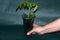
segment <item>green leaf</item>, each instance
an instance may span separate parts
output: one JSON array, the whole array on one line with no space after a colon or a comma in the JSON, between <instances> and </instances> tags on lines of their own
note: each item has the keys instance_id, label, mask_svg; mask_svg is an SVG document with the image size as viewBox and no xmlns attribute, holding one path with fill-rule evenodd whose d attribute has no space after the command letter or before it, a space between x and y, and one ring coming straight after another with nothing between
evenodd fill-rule
<instances>
[{"instance_id":1,"label":"green leaf","mask_svg":"<svg viewBox=\"0 0 60 40\"><path fill-rule=\"evenodd\" d=\"M18 10L19 8L21 10L23 6L23 3L19 3L16 9L17 12Z\"/></svg>"},{"instance_id":2,"label":"green leaf","mask_svg":"<svg viewBox=\"0 0 60 40\"><path fill-rule=\"evenodd\" d=\"M23 5L23 3L20 3L19 5L20 11L22 9Z\"/></svg>"},{"instance_id":3,"label":"green leaf","mask_svg":"<svg viewBox=\"0 0 60 40\"><path fill-rule=\"evenodd\" d=\"M19 4L16 9L17 12L19 8Z\"/></svg>"},{"instance_id":4,"label":"green leaf","mask_svg":"<svg viewBox=\"0 0 60 40\"><path fill-rule=\"evenodd\" d=\"M27 4L25 3L24 3L23 7L24 5L24 7L25 9Z\"/></svg>"},{"instance_id":5,"label":"green leaf","mask_svg":"<svg viewBox=\"0 0 60 40\"><path fill-rule=\"evenodd\" d=\"M33 8L37 5L33 3L32 6Z\"/></svg>"},{"instance_id":6,"label":"green leaf","mask_svg":"<svg viewBox=\"0 0 60 40\"><path fill-rule=\"evenodd\" d=\"M37 4L34 8L33 12L35 13L37 11L38 7Z\"/></svg>"},{"instance_id":7,"label":"green leaf","mask_svg":"<svg viewBox=\"0 0 60 40\"><path fill-rule=\"evenodd\" d=\"M26 4L26 8L30 8L31 7L31 3L30 2L26 2L23 4Z\"/></svg>"}]
</instances>

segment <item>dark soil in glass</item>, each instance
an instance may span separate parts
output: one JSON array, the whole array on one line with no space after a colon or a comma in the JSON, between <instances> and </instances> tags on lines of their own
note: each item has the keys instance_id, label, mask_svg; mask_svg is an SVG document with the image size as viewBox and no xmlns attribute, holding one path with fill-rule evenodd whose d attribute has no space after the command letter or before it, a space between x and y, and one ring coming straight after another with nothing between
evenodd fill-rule
<instances>
[{"instance_id":1,"label":"dark soil in glass","mask_svg":"<svg viewBox=\"0 0 60 40\"><path fill-rule=\"evenodd\" d=\"M33 28L33 24L34 20L29 19L28 20L26 16L28 15L24 15L23 18L23 22L24 30L25 34Z\"/></svg>"}]
</instances>

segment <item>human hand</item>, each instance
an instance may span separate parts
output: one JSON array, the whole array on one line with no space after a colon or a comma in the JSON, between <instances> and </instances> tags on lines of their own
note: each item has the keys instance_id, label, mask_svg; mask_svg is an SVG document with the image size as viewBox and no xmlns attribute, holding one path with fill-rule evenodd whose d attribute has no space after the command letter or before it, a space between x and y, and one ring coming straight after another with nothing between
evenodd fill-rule
<instances>
[{"instance_id":1,"label":"human hand","mask_svg":"<svg viewBox=\"0 0 60 40\"><path fill-rule=\"evenodd\" d=\"M36 33L41 34L45 34L43 32L44 28L36 24L33 24L33 29L27 33L27 35L36 34Z\"/></svg>"},{"instance_id":2,"label":"human hand","mask_svg":"<svg viewBox=\"0 0 60 40\"><path fill-rule=\"evenodd\" d=\"M50 23L49 23L42 27L38 25L34 24L33 25L33 29L27 33L27 35L34 34L34 33L43 34L54 32L60 31L60 18L58 18L58 19Z\"/></svg>"}]
</instances>

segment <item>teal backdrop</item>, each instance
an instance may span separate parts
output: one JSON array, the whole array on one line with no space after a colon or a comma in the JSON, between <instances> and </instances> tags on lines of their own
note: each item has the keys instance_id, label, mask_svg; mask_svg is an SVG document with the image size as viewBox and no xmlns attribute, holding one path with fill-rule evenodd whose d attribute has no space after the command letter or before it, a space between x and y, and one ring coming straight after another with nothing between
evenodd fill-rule
<instances>
[{"instance_id":1,"label":"teal backdrop","mask_svg":"<svg viewBox=\"0 0 60 40\"><path fill-rule=\"evenodd\" d=\"M52 33L43 35L39 35L37 34L29 36L25 36L23 26L23 21L21 16L22 14L25 10L21 11L20 10L16 12L16 8L18 3L20 2L24 2L25 0L0 0L0 40L60 40L60 32ZM53 21L60 17L60 0L26 0L26 1L33 2L37 3L38 7L38 10L35 15L36 17L34 21L34 23L41 25L44 25Z\"/></svg>"}]
</instances>

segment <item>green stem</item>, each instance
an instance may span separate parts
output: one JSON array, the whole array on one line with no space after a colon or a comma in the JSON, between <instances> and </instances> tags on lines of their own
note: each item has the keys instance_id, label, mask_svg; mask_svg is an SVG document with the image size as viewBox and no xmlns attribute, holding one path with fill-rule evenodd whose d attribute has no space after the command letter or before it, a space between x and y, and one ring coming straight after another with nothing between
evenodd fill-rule
<instances>
[{"instance_id":1,"label":"green stem","mask_svg":"<svg viewBox=\"0 0 60 40\"><path fill-rule=\"evenodd\" d=\"M30 16L30 7L28 13L28 19Z\"/></svg>"}]
</instances>

